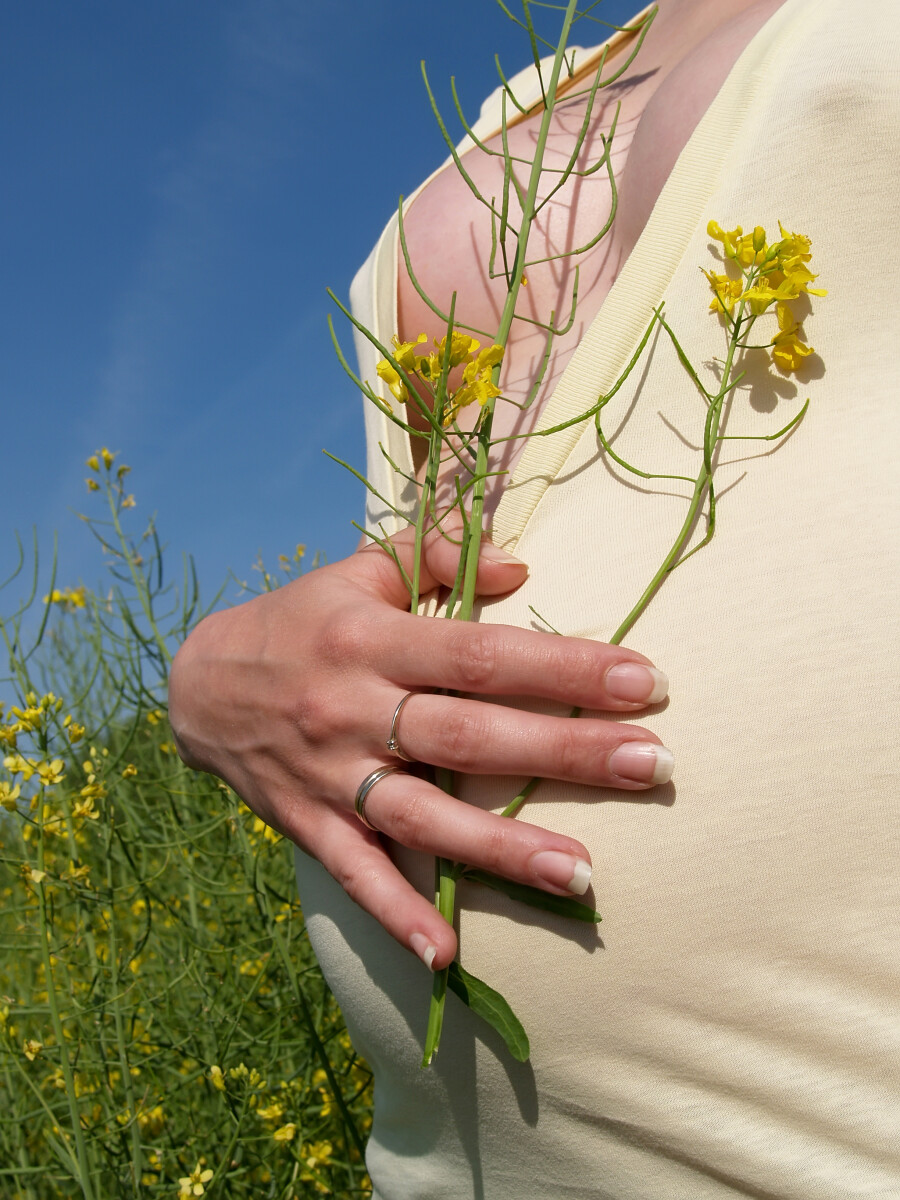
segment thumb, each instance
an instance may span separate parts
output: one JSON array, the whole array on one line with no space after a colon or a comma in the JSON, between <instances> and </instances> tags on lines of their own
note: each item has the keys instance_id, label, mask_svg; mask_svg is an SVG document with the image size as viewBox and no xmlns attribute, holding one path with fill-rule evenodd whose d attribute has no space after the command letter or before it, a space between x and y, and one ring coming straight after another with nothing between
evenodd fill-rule
<instances>
[{"instance_id":1,"label":"thumb","mask_svg":"<svg viewBox=\"0 0 900 1200\"><path fill-rule=\"evenodd\" d=\"M409 593L397 563L401 565L408 578L412 578L415 562L415 531L410 527L389 539L393 555L375 543L365 546L344 562L347 567L353 565L358 584L367 585L384 599L399 607L409 607ZM425 594L440 585L453 587L458 572L463 526L458 513L424 535L422 559L420 569L420 593ZM476 579L476 594L487 596L503 595L516 589L528 578L528 567L523 561L494 545L484 536L481 542Z\"/></svg>"},{"instance_id":2,"label":"thumb","mask_svg":"<svg viewBox=\"0 0 900 1200\"><path fill-rule=\"evenodd\" d=\"M501 595L514 590L524 583L528 575L528 567L522 560L495 545L484 535L480 545L475 589L477 594L485 596ZM446 521L440 530L434 529L424 538L424 563L430 574L437 582L449 587L454 585L458 572L462 538L462 523L450 528Z\"/></svg>"}]
</instances>

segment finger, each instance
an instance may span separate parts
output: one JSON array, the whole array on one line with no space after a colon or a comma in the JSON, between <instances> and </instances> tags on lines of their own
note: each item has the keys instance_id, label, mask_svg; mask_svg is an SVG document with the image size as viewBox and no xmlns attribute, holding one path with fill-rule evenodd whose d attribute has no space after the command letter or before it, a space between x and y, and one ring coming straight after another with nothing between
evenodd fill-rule
<instances>
[{"instance_id":1,"label":"finger","mask_svg":"<svg viewBox=\"0 0 900 1200\"><path fill-rule=\"evenodd\" d=\"M408 610L410 597L403 575L397 566L399 562L408 579L412 579L415 566L415 529L409 528L391 538L392 555L376 544L368 545L333 568L351 577L355 583L399 608ZM457 575L461 550L462 521L458 514L445 518L440 528L432 528L423 538L419 586L422 595L440 585L453 586ZM528 574L527 565L483 538L480 549L476 579L476 593L484 595L502 595L514 590L524 582Z\"/></svg>"},{"instance_id":2,"label":"finger","mask_svg":"<svg viewBox=\"0 0 900 1200\"><path fill-rule=\"evenodd\" d=\"M395 627L386 622L383 638L373 653L373 666L404 689L433 688L498 695L532 695L586 708L629 712L661 701L668 694L668 679L648 659L632 650L603 643L511 627L397 614Z\"/></svg>"},{"instance_id":3,"label":"finger","mask_svg":"<svg viewBox=\"0 0 900 1200\"><path fill-rule=\"evenodd\" d=\"M381 844L378 834L366 829L353 814L332 814L329 819L320 823L314 846L309 849L353 900L376 920L402 945L413 952L432 970L442 969L454 959L457 948L457 939L453 928L442 918L432 902L421 895L398 870Z\"/></svg>"},{"instance_id":4,"label":"finger","mask_svg":"<svg viewBox=\"0 0 900 1200\"><path fill-rule=\"evenodd\" d=\"M576 840L527 823L486 812L449 795L425 781L400 771L381 780L368 793L365 808L366 818L389 838L411 849L461 862L561 896L584 894L590 883L591 867L589 851Z\"/></svg>"},{"instance_id":5,"label":"finger","mask_svg":"<svg viewBox=\"0 0 900 1200\"><path fill-rule=\"evenodd\" d=\"M405 703L395 730L401 748L411 759L469 774L532 775L581 784L640 790L668 782L674 770L674 756L651 732L632 726L588 718L576 720L535 714L489 703L416 693Z\"/></svg>"}]
</instances>

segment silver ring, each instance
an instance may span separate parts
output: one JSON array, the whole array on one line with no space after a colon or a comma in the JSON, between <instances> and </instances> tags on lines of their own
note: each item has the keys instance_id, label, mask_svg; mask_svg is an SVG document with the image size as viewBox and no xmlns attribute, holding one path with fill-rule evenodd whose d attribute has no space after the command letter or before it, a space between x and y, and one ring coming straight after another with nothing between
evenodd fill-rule
<instances>
[{"instance_id":1,"label":"silver ring","mask_svg":"<svg viewBox=\"0 0 900 1200\"><path fill-rule=\"evenodd\" d=\"M367 818L365 812L365 805L368 794L374 785L382 779L391 774L402 771L399 766L386 766L378 769L367 775L358 788L355 799L355 808L356 814L362 823L372 831L381 832Z\"/></svg>"},{"instance_id":2,"label":"silver ring","mask_svg":"<svg viewBox=\"0 0 900 1200\"><path fill-rule=\"evenodd\" d=\"M403 751L400 745L397 729L399 718L404 706L411 697L418 693L410 692L405 695L397 705L392 718L389 736L386 743L388 751L406 762L416 761Z\"/></svg>"}]
</instances>

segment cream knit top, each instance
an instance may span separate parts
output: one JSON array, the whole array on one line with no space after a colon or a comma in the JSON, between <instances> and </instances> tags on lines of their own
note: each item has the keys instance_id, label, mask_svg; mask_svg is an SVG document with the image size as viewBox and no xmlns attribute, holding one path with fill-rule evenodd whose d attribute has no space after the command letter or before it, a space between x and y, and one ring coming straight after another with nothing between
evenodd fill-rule
<instances>
[{"instance_id":1,"label":"cream knit top","mask_svg":"<svg viewBox=\"0 0 900 1200\"><path fill-rule=\"evenodd\" d=\"M900 547L897 299L900 294L900 5L893 0L787 0L746 48L679 158L641 237L542 414L543 428L584 410L618 378L660 300L693 362L707 371L725 344L699 267L713 267L707 221L809 234L826 299L814 299L804 328L817 353L797 377L766 370L762 353L734 397L728 433L774 433L811 398L803 425L783 443L727 441L718 475L718 527L714 541L671 576L627 639L671 677L671 702L639 720L676 753L674 782L645 795L543 783L522 816L580 839L592 850L599 928L576 928L470 885L461 892L460 945L463 964L508 997L531 1037L531 1062L513 1063L492 1033L450 996L441 1051L429 1072L418 1068L431 980L423 966L353 904L317 863L297 853L301 898L313 942L357 1046L376 1071L376 1110L367 1160L378 1200L718 1200L738 1196L797 1200L900 1199L900 810L896 644ZM518 593L484 606L479 619L534 627L531 604L563 633L604 639L627 613L659 565L683 520L689 486L626 476L600 452L591 423L529 444L497 510L493 538L530 563L530 580ZM617 452L648 471L696 474L703 403L663 335L605 411ZM355 312L385 343L396 329L397 237L393 221L352 287ZM370 480L400 509L411 503L377 447L411 470L406 436L367 403ZM476 778L462 792L472 803L499 810L522 780ZM430 895L432 864L405 855L404 870ZM476 133L493 133L499 109L496 95L484 107ZM361 375L374 382L376 353L360 345Z\"/></svg>"}]
</instances>

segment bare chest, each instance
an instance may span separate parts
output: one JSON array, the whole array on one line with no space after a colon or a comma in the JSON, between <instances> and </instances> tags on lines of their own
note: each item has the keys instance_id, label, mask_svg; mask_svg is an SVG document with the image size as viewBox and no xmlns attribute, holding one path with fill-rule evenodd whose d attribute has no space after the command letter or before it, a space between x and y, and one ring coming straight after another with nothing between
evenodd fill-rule
<instances>
[{"instance_id":1,"label":"bare chest","mask_svg":"<svg viewBox=\"0 0 900 1200\"><path fill-rule=\"evenodd\" d=\"M664 7L641 52L622 79L597 94L585 135L586 97L563 100L553 113L538 192L538 215L532 225L527 248L526 286L521 289L500 379L504 398L498 401L493 427L495 438L528 434L587 328L592 323L642 231L674 163L744 47L784 0L670 0L667 20ZM495 336L507 290L504 257L497 243L497 223L456 170L443 171L419 196L406 217L406 236L413 266L422 288L445 312L455 291L457 322L475 328L488 344ZM527 187L541 120L539 112L508 130L508 147L517 180L507 190L510 225L515 229L523 214L517 193ZM425 331L431 339L447 332L401 270L399 300L400 336L408 340ZM496 202L504 196L504 158L475 150L465 157L466 170L481 196ZM523 440L509 440L498 450L494 469L511 472L522 450ZM558 186L581 136L575 172ZM485 144L495 152L502 149L499 134ZM498 483L487 503L493 508L503 488ZM547 323L560 330L547 345Z\"/></svg>"}]
</instances>

